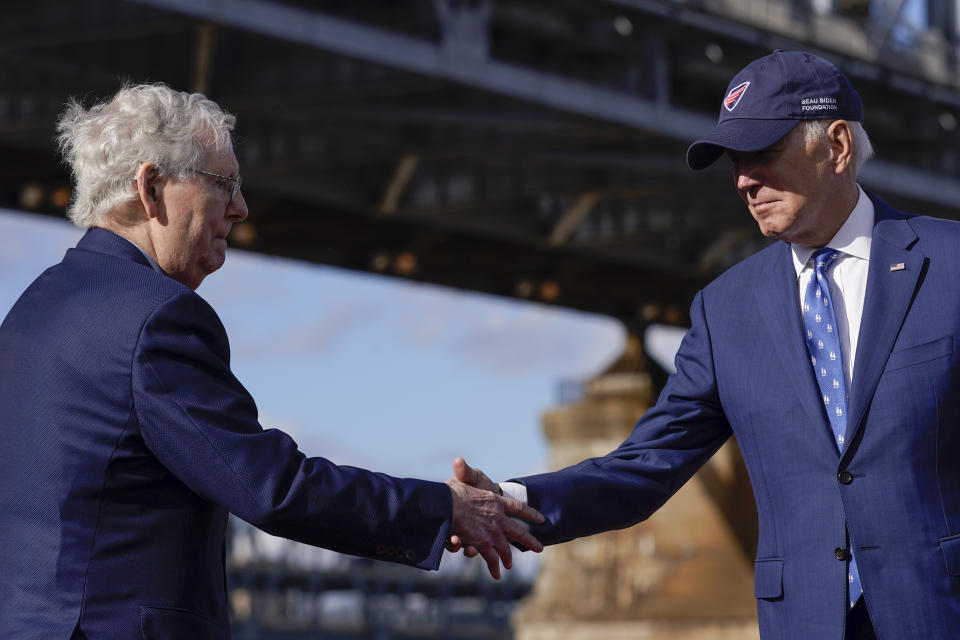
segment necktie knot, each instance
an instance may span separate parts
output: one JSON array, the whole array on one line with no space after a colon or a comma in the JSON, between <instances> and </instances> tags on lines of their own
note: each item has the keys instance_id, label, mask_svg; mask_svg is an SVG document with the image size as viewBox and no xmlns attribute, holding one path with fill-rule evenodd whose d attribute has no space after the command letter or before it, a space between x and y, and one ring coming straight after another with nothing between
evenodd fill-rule
<instances>
[{"instance_id":1,"label":"necktie knot","mask_svg":"<svg viewBox=\"0 0 960 640\"><path fill-rule=\"evenodd\" d=\"M817 250L811 257L813 261L815 272L825 274L833 262L839 257L840 253L839 251L825 246L824 248Z\"/></svg>"}]
</instances>

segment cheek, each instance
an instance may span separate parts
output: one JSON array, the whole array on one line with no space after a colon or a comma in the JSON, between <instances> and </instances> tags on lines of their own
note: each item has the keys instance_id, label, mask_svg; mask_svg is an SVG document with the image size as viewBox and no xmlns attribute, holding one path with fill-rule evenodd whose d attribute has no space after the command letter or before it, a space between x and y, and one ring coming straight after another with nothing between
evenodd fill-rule
<instances>
[{"instance_id":1,"label":"cheek","mask_svg":"<svg viewBox=\"0 0 960 640\"><path fill-rule=\"evenodd\" d=\"M204 245L205 231L203 227L193 226L188 231L187 243L194 248Z\"/></svg>"},{"instance_id":2,"label":"cheek","mask_svg":"<svg viewBox=\"0 0 960 640\"><path fill-rule=\"evenodd\" d=\"M209 245L214 235L215 223L211 220L209 216L197 216L194 220L191 226L191 240L196 245Z\"/></svg>"},{"instance_id":3,"label":"cheek","mask_svg":"<svg viewBox=\"0 0 960 640\"><path fill-rule=\"evenodd\" d=\"M206 262L211 251L210 245L211 243L204 225L193 224L184 229L180 244L182 253L186 262L195 265L202 264Z\"/></svg>"},{"instance_id":4,"label":"cheek","mask_svg":"<svg viewBox=\"0 0 960 640\"><path fill-rule=\"evenodd\" d=\"M809 209L807 197L797 194L790 194L787 203L789 206L790 217L794 220L801 220L808 217L805 212Z\"/></svg>"},{"instance_id":5,"label":"cheek","mask_svg":"<svg viewBox=\"0 0 960 640\"><path fill-rule=\"evenodd\" d=\"M176 229L174 236L177 252L183 255L188 255L193 252L195 245L195 238L194 229L190 224L185 224Z\"/></svg>"}]
</instances>

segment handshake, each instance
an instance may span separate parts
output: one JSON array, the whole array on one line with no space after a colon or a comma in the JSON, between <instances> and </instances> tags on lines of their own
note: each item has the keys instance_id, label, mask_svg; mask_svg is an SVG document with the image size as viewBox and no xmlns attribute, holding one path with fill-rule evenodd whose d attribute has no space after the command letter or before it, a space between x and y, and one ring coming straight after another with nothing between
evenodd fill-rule
<instances>
[{"instance_id":1,"label":"handshake","mask_svg":"<svg viewBox=\"0 0 960 640\"><path fill-rule=\"evenodd\" d=\"M450 487L453 501L453 512L450 538L446 546L449 551L456 552L462 549L466 557L482 556L492 577L499 580L501 560L505 569L510 569L512 565L510 543L514 542L532 551L541 552L544 546L529 532L527 522L538 524L544 522L544 516L531 507L513 498L503 496L502 490L481 471L470 467L461 456L453 461L454 476L445 483Z\"/></svg>"}]
</instances>

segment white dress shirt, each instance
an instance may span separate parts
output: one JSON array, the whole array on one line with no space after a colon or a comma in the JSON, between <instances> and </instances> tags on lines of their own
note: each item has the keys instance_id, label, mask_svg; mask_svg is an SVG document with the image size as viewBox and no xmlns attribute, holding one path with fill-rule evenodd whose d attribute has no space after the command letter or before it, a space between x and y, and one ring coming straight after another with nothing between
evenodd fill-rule
<instances>
[{"instance_id":1,"label":"white dress shirt","mask_svg":"<svg viewBox=\"0 0 960 640\"><path fill-rule=\"evenodd\" d=\"M859 198L849 217L826 246L839 252L839 256L829 268L827 274L839 335L844 373L848 391L851 386L866 289L874 219L874 205L858 185ZM799 309L802 309L804 294L815 269L808 261L817 248L791 244L793 260L798 279L798 291Z\"/></svg>"}]
</instances>

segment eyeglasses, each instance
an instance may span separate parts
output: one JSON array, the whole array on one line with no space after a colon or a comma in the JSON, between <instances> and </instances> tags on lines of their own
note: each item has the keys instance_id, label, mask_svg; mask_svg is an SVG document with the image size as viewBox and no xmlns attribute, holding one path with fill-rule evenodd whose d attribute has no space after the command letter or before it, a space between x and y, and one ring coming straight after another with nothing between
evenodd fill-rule
<instances>
[{"instance_id":1,"label":"eyeglasses","mask_svg":"<svg viewBox=\"0 0 960 640\"><path fill-rule=\"evenodd\" d=\"M242 177L238 175L236 178L233 178L215 173L196 169L192 169L192 171L198 173L215 177L230 181L233 183L231 188L228 203L228 207L231 203L235 196L240 190L242 182Z\"/></svg>"}]
</instances>

